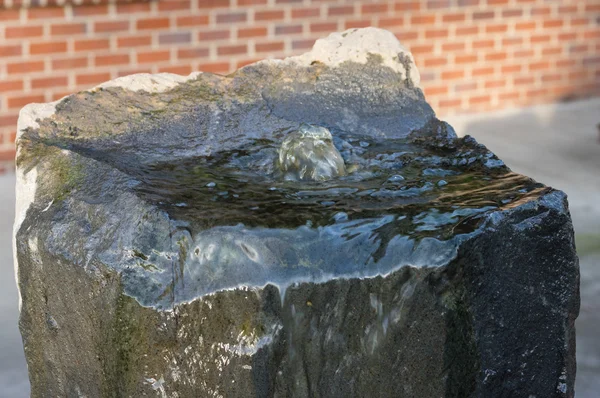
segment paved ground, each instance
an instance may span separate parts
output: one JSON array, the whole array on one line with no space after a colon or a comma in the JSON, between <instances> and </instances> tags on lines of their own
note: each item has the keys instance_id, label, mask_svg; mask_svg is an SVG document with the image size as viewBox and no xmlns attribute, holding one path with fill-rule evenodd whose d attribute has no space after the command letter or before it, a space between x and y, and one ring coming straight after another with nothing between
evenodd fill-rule
<instances>
[{"instance_id":1,"label":"paved ground","mask_svg":"<svg viewBox=\"0 0 600 398\"><path fill-rule=\"evenodd\" d=\"M572 214L581 269L581 310L577 323L577 350L578 370L576 382L576 398L596 398L600 396L600 302L600 137L597 126L600 122L600 98L576 103L543 106L524 110L474 116L452 117L447 119L460 135L470 134L498 155L513 170L564 191L568 194L570 210Z\"/></svg>"},{"instance_id":2,"label":"paved ground","mask_svg":"<svg viewBox=\"0 0 600 398\"><path fill-rule=\"evenodd\" d=\"M600 328L600 145L596 126L600 121L600 99L577 103L538 107L526 110L462 117L452 117L448 120L456 129L459 134L470 134L489 147L515 171L525 174L568 193L577 237L577 244L581 262L581 286L582 304L580 317L577 321L577 340L578 372L576 390L577 398L596 398L600 389L600 340L597 335ZM0 397L20 398L29 396L29 390L20 336L17 327L18 310L12 260L11 238L14 209L14 176L0 176Z\"/></svg>"}]
</instances>

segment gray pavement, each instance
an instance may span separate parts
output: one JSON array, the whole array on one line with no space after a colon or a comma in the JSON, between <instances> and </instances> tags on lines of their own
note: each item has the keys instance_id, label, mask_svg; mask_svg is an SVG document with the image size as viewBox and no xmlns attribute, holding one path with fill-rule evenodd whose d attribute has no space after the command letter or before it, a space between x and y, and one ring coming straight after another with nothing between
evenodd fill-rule
<instances>
[{"instance_id":1,"label":"gray pavement","mask_svg":"<svg viewBox=\"0 0 600 398\"><path fill-rule=\"evenodd\" d=\"M493 151L515 171L528 175L541 182L567 192L575 227L577 244L581 265L581 292L582 300L581 313L577 321L577 341L578 371L575 394L579 398L596 398L600 389L600 342L598 331L600 327L600 145L596 126L600 121L600 98L576 103L542 106L524 110L465 116L454 116L447 119L461 135L470 134ZM14 210L14 176L0 176L0 397L20 398L30 395L21 341L17 326L18 311L17 294L14 279L11 239Z\"/></svg>"},{"instance_id":2,"label":"gray pavement","mask_svg":"<svg viewBox=\"0 0 600 398\"><path fill-rule=\"evenodd\" d=\"M15 175L0 176L0 398L23 398L29 396L29 383L21 339L18 328L18 299L14 273L12 250L12 225L14 217L15 200L14 193Z\"/></svg>"},{"instance_id":3,"label":"gray pavement","mask_svg":"<svg viewBox=\"0 0 600 398\"><path fill-rule=\"evenodd\" d=\"M581 312L576 322L577 334L577 355L578 369L575 388L577 398L596 398L600 396L600 178L600 138L597 126L600 122L600 98L572 103L540 106L522 110L499 112L480 115L457 116L446 118L459 135L471 135L499 156L513 171L521 173L567 193L576 236L576 242L581 268Z\"/></svg>"}]
</instances>

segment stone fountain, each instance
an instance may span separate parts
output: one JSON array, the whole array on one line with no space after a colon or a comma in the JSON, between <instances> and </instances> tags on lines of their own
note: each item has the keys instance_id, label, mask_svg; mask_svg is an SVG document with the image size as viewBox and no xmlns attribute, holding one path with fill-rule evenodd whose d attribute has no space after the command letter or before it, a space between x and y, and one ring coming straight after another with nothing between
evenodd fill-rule
<instances>
[{"instance_id":1,"label":"stone fountain","mask_svg":"<svg viewBox=\"0 0 600 398\"><path fill-rule=\"evenodd\" d=\"M574 322L579 310L578 266L566 194L511 171L501 160L471 137L458 138L450 125L437 119L419 87L419 75L410 53L389 32L371 28L336 33L316 42L312 51L299 57L258 62L227 76L199 73L184 77L168 74L127 76L49 104L32 104L20 111L18 140L15 255L21 299L20 324L34 397L455 397L572 397L576 367Z\"/></svg>"}]
</instances>

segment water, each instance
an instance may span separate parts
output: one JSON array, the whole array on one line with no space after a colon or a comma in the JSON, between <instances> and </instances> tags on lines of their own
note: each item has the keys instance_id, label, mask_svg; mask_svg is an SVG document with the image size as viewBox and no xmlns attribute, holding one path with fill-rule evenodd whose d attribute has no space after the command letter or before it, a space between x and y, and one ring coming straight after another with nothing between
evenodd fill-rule
<instances>
[{"instance_id":1,"label":"water","mask_svg":"<svg viewBox=\"0 0 600 398\"><path fill-rule=\"evenodd\" d=\"M506 167L488 167L493 155L470 139L451 146L425 145L411 138L382 140L337 132L316 157L306 156L306 145L295 143L301 149L303 160L299 163L313 170L309 179L297 173L291 179L287 169L281 171L281 143L267 140L257 141L247 147L206 157L191 158L131 168L129 185L140 198L154 205L167 215L172 226L171 239L175 243L170 250L157 250L150 246L129 248L131 255L125 264L127 274L125 289L143 305L165 307L220 290L244 286L262 286L271 283L285 290L290 284L306 281L322 281L342 277L370 277L386 274L406 265L421 267L443 266L455 256L458 245L477 231L488 212L510 208L539 196L548 189L526 177L511 172ZM316 163L328 161L328 157L343 159L344 172L331 172L336 168L321 167ZM285 155L294 159L300 158L287 145ZM318 175L318 170L325 170L326 178ZM326 151L336 151L332 157Z\"/></svg>"}]
</instances>

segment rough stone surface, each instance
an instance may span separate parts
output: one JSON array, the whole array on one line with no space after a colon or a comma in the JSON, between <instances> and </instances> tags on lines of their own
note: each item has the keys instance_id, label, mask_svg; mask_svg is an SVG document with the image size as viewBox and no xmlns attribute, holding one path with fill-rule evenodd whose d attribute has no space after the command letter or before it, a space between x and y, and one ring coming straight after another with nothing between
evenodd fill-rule
<instances>
[{"instance_id":1,"label":"rough stone surface","mask_svg":"<svg viewBox=\"0 0 600 398\"><path fill-rule=\"evenodd\" d=\"M388 32L368 29L343 32L318 42L310 54L281 61L263 61L226 76L194 74L187 77L139 75L117 80L51 104L26 106L19 119L15 252L22 303L20 322L34 397L80 396L239 397L485 397L498 396L573 397L575 373L574 322L579 310L579 274L566 195L511 171L500 160L470 137L457 138L450 126L436 119L418 86L418 76L410 55ZM278 162L282 142L307 128L304 123L330 131L323 144L343 159L345 172L311 180L287 179Z\"/></svg>"}]
</instances>

